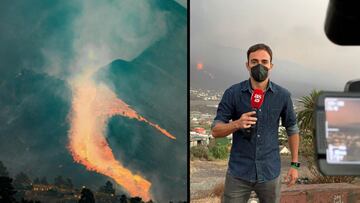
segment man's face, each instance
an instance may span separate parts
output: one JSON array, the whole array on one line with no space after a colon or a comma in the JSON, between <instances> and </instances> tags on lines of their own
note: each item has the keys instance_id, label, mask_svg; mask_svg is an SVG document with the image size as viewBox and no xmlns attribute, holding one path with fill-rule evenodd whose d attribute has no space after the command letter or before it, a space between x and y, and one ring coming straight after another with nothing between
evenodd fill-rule
<instances>
[{"instance_id":1,"label":"man's face","mask_svg":"<svg viewBox=\"0 0 360 203\"><path fill-rule=\"evenodd\" d=\"M251 52L249 55L249 60L246 64L248 70L250 71L252 67L258 64L260 64L266 67L269 71L271 70L273 65L270 60L270 56L268 52L264 50L258 50L254 52Z\"/></svg>"}]
</instances>

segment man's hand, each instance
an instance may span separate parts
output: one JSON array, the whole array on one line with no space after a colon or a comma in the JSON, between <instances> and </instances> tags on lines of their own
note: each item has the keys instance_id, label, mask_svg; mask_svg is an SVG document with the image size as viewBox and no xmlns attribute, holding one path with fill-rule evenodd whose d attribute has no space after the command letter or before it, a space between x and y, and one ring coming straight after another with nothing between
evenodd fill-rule
<instances>
[{"instance_id":1,"label":"man's hand","mask_svg":"<svg viewBox=\"0 0 360 203\"><path fill-rule=\"evenodd\" d=\"M257 124L256 123L257 119L256 117L252 117L257 113L255 111L251 111L243 114L241 116L238 120L233 121L229 123L217 123L212 129L212 135L215 137L224 137L240 129L243 129L251 127L251 125Z\"/></svg>"},{"instance_id":2,"label":"man's hand","mask_svg":"<svg viewBox=\"0 0 360 203\"><path fill-rule=\"evenodd\" d=\"M286 177L285 176L285 180L287 183L288 187L289 187L295 184L297 179L298 179L298 170L294 168L290 167L290 168Z\"/></svg>"},{"instance_id":3,"label":"man's hand","mask_svg":"<svg viewBox=\"0 0 360 203\"><path fill-rule=\"evenodd\" d=\"M236 128L237 129L244 129L252 127L250 126L256 124L257 118L253 116L257 114L256 113L255 111L251 111L243 114L241 116L238 120L233 121L232 123Z\"/></svg>"}]
</instances>

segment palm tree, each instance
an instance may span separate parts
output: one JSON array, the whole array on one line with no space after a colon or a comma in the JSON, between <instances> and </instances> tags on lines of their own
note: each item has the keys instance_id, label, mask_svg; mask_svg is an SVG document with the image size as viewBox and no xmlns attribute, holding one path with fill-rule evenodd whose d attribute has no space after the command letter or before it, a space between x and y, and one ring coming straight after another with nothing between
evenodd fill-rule
<instances>
[{"instance_id":1,"label":"palm tree","mask_svg":"<svg viewBox=\"0 0 360 203\"><path fill-rule=\"evenodd\" d=\"M314 114L315 110L316 102L317 99L320 94L320 91L314 90L313 89L309 96L304 96L298 101L303 105L303 109L302 110L298 112L298 120L300 129L313 132L314 128L315 130L314 118Z\"/></svg>"},{"instance_id":2,"label":"palm tree","mask_svg":"<svg viewBox=\"0 0 360 203\"><path fill-rule=\"evenodd\" d=\"M320 95L320 91L315 90L311 90L313 91L307 96L303 96L298 102L302 104L303 108L298 112L297 117L300 130L301 138L301 146L300 151L303 156L307 159L308 163L309 166L315 164L314 149L313 151L314 141L314 131L315 129L314 116L316 104L316 101L319 95Z\"/></svg>"}]
</instances>

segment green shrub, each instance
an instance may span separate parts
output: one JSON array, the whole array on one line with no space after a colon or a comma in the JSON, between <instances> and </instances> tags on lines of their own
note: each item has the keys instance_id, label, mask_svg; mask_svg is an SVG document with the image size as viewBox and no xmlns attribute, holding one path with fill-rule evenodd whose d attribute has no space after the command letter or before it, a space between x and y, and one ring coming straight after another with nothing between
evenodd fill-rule
<instances>
[{"instance_id":1,"label":"green shrub","mask_svg":"<svg viewBox=\"0 0 360 203\"><path fill-rule=\"evenodd\" d=\"M207 160L210 161L214 161L216 159L209 150L208 152L208 156Z\"/></svg>"},{"instance_id":2,"label":"green shrub","mask_svg":"<svg viewBox=\"0 0 360 203\"><path fill-rule=\"evenodd\" d=\"M226 159L228 156L228 152L227 145L216 145L210 149L210 153L212 154L214 158L219 159Z\"/></svg>"},{"instance_id":3,"label":"green shrub","mask_svg":"<svg viewBox=\"0 0 360 203\"><path fill-rule=\"evenodd\" d=\"M217 138L215 139L216 145L226 145L226 146L230 144L230 142L228 138L226 137L222 137L224 138Z\"/></svg>"},{"instance_id":4,"label":"green shrub","mask_svg":"<svg viewBox=\"0 0 360 203\"><path fill-rule=\"evenodd\" d=\"M202 145L197 145L199 146L194 146L190 148L190 157L202 159L206 159L207 160L209 158L208 153L208 149L207 147Z\"/></svg>"}]
</instances>

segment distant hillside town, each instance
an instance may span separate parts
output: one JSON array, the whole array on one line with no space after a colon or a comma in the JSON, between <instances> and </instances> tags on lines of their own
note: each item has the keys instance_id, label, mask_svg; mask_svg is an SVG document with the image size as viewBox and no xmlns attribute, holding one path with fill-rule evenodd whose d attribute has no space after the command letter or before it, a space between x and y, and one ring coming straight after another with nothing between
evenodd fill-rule
<instances>
[{"instance_id":1,"label":"distant hillside town","mask_svg":"<svg viewBox=\"0 0 360 203\"><path fill-rule=\"evenodd\" d=\"M48 181L47 177L37 177L33 179L23 172L18 173L14 178L10 177L6 167L1 160L0 162L0 203L60 203L116 203L152 203L157 201L150 200L145 202L139 197L130 197L125 194L117 194L113 184L111 181L106 181L104 185L94 190L84 186L77 188L73 185L71 178L64 177L60 175L55 177L53 181ZM170 203L184 203L187 201L170 201Z\"/></svg>"}]
</instances>

